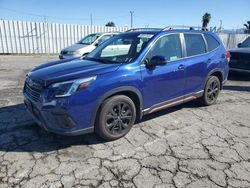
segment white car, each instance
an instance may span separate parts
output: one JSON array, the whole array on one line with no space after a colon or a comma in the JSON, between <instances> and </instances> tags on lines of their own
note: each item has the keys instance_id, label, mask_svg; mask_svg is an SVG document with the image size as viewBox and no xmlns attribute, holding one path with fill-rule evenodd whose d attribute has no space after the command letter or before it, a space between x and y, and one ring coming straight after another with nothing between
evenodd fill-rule
<instances>
[{"instance_id":1,"label":"white car","mask_svg":"<svg viewBox=\"0 0 250 188\"><path fill-rule=\"evenodd\" d=\"M63 49L60 53L59 56L60 59L64 59L78 57L84 56L91 52L93 50L99 45L103 42L112 37L115 35L119 34L117 33L94 33L96 34L92 34L88 35L75 44Z\"/></svg>"}]
</instances>

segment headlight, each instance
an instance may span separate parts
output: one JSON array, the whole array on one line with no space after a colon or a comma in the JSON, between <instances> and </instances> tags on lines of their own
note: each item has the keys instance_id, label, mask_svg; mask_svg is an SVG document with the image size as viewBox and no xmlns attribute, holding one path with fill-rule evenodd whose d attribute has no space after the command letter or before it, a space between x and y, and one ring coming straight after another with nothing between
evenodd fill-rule
<instances>
[{"instance_id":1,"label":"headlight","mask_svg":"<svg viewBox=\"0 0 250 188\"><path fill-rule=\"evenodd\" d=\"M94 76L92 77L86 78L73 80L64 82L56 83L51 86L51 88L53 91L53 97L65 97L73 95L74 93L78 91L86 88L91 83L96 79L96 76Z\"/></svg>"},{"instance_id":2,"label":"headlight","mask_svg":"<svg viewBox=\"0 0 250 188\"><path fill-rule=\"evenodd\" d=\"M68 51L67 54L74 55L80 55L80 51Z\"/></svg>"}]
</instances>

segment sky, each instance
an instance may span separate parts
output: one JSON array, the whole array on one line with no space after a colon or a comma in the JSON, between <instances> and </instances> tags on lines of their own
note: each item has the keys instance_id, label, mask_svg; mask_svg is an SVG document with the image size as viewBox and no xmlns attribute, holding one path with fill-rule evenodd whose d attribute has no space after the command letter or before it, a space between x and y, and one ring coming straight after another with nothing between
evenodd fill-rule
<instances>
[{"instance_id":1,"label":"sky","mask_svg":"<svg viewBox=\"0 0 250 188\"><path fill-rule=\"evenodd\" d=\"M0 0L0 19L32 21L45 21L52 23L69 23L90 25L91 21L90 16L92 14L93 25L104 25L109 21L113 21L116 26L130 26L130 11L133 11L133 27L163 27L171 25L178 25L201 26L202 15L206 12L210 13L212 17L210 24L210 26L220 26L220 19L222 22L222 27L226 29L235 29L242 28L244 23L250 19L250 0L177 0L171 1L167 0L87 0L19 0Z\"/></svg>"}]
</instances>

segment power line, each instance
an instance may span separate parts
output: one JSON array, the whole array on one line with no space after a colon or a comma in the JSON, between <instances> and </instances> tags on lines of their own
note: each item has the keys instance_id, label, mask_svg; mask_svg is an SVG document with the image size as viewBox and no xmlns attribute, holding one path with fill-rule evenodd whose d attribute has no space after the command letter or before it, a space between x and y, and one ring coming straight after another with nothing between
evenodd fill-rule
<instances>
[{"instance_id":1,"label":"power line","mask_svg":"<svg viewBox=\"0 0 250 188\"><path fill-rule=\"evenodd\" d=\"M45 17L48 18L62 20L89 20L89 18L77 18L79 19L73 18L60 17L54 16L44 15L36 14L28 12L21 11L7 8L1 7L0 8L1 9L17 13L22 14L30 15L33 16L43 18Z\"/></svg>"},{"instance_id":2,"label":"power line","mask_svg":"<svg viewBox=\"0 0 250 188\"><path fill-rule=\"evenodd\" d=\"M70 20L79 21L86 20L86 21L90 19L88 18L76 18L62 17L46 15L32 13L30 12L26 12L13 9L11 9L4 7L0 7L0 9L6 10L12 12L14 12L20 14L28 15L36 17L38 17L44 20L44 16L45 17L48 19L65 20ZM115 16L107 18L102 18L104 17L98 18L95 17L95 20L108 20L106 21L110 20L124 17L127 17L127 15L122 15L118 16ZM91 12L90 18L91 16L92 23L93 25L93 16Z\"/></svg>"}]
</instances>

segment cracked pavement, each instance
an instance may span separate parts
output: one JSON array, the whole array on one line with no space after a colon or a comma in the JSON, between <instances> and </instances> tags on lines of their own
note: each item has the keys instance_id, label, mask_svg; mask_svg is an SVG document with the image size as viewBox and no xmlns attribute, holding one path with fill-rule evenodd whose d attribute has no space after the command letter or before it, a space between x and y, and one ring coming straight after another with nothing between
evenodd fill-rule
<instances>
[{"instance_id":1,"label":"cracked pavement","mask_svg":"<svg viewBox=\"0 0 250 188\"><path fill-rule=\"evenodd\" d=\"M125 137L113 142L105 142L94 134L71 137L61 136L46 132L36 125L26 112L22 100L22 88L25 75L31 68L57 57L41 56L0 56L0 188L11 187L121 187L153 187L157 188L166 187L176 188L189 187L250 187L250 79L247 75L240 77L239 75L231 77L219 97L216 105L205 107L200 106L195 102L191 102L152 114L144 117L142 121L135 125Z\"/></svg>"}]
</instances>

